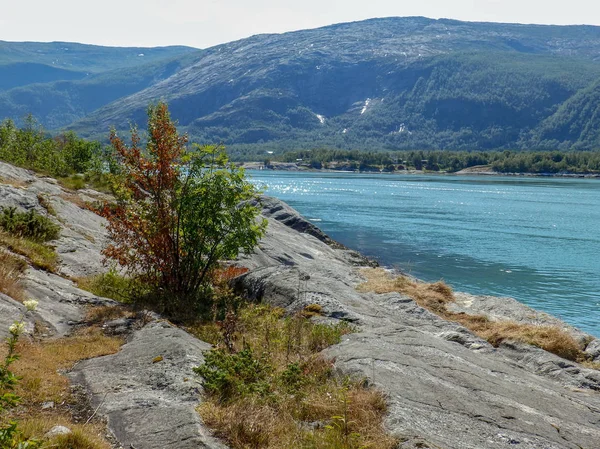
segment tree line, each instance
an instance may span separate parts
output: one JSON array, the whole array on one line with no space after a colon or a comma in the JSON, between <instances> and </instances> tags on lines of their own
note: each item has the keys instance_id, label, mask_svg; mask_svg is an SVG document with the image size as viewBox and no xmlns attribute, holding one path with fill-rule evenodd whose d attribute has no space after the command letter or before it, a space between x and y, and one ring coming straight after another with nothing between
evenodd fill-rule
<instances>
[{"instance_id":1,"label":"tree line","mask_svg":"<svg viewBox=\"0 0 600 449\"><path fill-rule=\"evenodd\" d=\"M420 170L454 172L473 167L486 166L498 173L531 173L538 174L549 173L553 174L564 173L591 174L600 173L600 151L492 151L395 151L391 152L373 151L317 149L292 151L272 158L282 162L300 162L313 168L338 168L358 170L379 169L377 170L391 171L409 169Z\"/></svg>"}]
</instances>

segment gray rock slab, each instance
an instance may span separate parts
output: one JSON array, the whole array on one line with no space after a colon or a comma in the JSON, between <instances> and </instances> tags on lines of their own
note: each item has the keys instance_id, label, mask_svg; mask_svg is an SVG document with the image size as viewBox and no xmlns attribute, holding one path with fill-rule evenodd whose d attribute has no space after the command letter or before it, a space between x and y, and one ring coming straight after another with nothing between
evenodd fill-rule
<instances>
[{"instance_id":1,"label":"gray rock slab","mask_svg":"<svg viewBox=\"0 0 600 449\"><path fill-rule=\"evenodd\" d=\"M106 199L106 195L88 189L82 192L75 193L65 190L52 178L39 177L31 172L0 162L0 207L16 207L22 211L35 210L40 214L45 215L61 227L60 237L55 241L49 243L55 247L59 257L58 273L70 277L76 277L93 275L106 270L104 266L101 252L107 242L106 220L91 211L80 207L78 197L82 200L91 202ZM50 215L40 203L40 195L53 207L56 216ZM11 185L6 182L16 182L22 185ZM73 197L78 201L70 201Z\"/></svg>"},{"instance_id":2,"label":"gray rock slab","mask_svg":"<svg viewBox=\"0 0 600 449\"><path fill-rule=\"evenodd\" d=\"M342 373L367 378L388 396L390 404L387 425L391 432L409 439L403 447L419 447L419 438L436 447L458 449L497 449L516 446L525 449L600 448L600 380L598 373L528 345L506 344L499 348L494 348L462 326L444 320L415 304L410 298L395 293L383 295L357 293L356 287L362 280L356 266L359 258L349 256L349 251L338 248L300 223L305 220L287 206L277 207L277 199L263 204L263 215L270 221L267 234L254 254L241 260L251 271L236 281L238 291L245 291L249 296L294 311L312 302L321 304L329 317L349 320L357 324L358 332L345 337L342 343L326 350L326 355L335 359L337 369ZM517 321L554 322L551 317L544 317L512 300L478 298L465 295L456 307L471 308L467 313L484 313L504 320L514 313ZM596 347L590 343L590 352Z\"/></svg>"},{"instance_id":3,"label":"gray rock slab","mask_svg":"<svg viewBox=\"0 0 600 449\"><path fill-rule=\"evenodd\" d=\"M201 385L192 368L203 362L203 352L211 348L209 344L200 341L168 323L159 321L151 323L135 332L119 353L78 363L70 375L74 382L85 386L92 398L92 405L108 418L108 426L123 447L134 447L138 449L187 448L226 448L220 442L213 438L203 425L195 409L199 404Z\"/></svg>"},{"instance_id":4,"label":"gray rock slab","mask_svg":"<svg viewBox=\"0 0 600 449\"><path fill-rule=\"evenodd\" d=\"M20 320L25 316L25 333L29 333L33 332L35 320L39 318L37 314L28 313L26 317L25 314L25 306L4 294L0 293L0 339L9 336L8 328L15 322Z\"/></svg>"},{"instance_id":5,"label":"gray rock slab","mask_svg":"<svg viewBox=\"0 0 600 449\"><path fill-rule=\"evenodd\" d=\"M49 329L51 334L55 336L63 336L69 334L74 326L80 323L84 319L88 306L114 305L115 301L106 298L102 298L80 289L72 282L57 275L39 270L29 269L26 273L23 284L28 297L39 300L37 315Z\"/></svg>"},{"instance_id":6,"label":"gray rock slab","mask_svg":"<svg viewBox=\"0 0 600 449\"><path fill-rule=\"evenodd\" d=\"M12 182L27 183L31 183L36 180L36 176L32 171L17 167L4 162L0 162L0 178Z\"/></svg>"},{"instance_id":7,"label":"gray rock slab","mask_svg":"<svg viewBox=\"0 0 600 449\"><path fill-rule=\"evenodd\" d=\"M61 236L55 243L60 259L60 270L61 274L72 277L90 276L106 270L101 253L107 242L106 220L89 210L80 207L72 202L60 197L52 197L51 203L60 219L62 227Z\"/></svg>"}]
</instances>

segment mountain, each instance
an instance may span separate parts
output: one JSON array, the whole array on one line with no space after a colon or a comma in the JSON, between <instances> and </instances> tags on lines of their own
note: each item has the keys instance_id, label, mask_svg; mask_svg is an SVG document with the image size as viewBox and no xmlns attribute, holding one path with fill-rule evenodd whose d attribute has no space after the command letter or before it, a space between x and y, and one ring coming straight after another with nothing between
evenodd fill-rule
<instances>
[{"instance_id":1,"label":"mountain","mask_svg":"<svg viewBox=\"0 0 600 449\"><path fill-rule=\"evenodd\" d=\"M193 55L200 52L196 49L181 46L152 48L108 47L58 42L52 43L17 43L0 41L0 117L13 119L19 123L30 112L48 129L58 129L68 125L110 102L134 93L174 74L185 65L194 61Z\"/></svg>"},{"instance_id":2,"label":"mountain","mask_svg":"<svg viewBox=\"0 0 600 449\"><path fill-rule=\"evenodd\" d=\"M223 142L239 154L298 148L328 147L374 149L596 148L600 146L600 116L596 113L600 79L600 26L552 26L462 22L411 17L375 19L277 35L260 35L198 51L177 47L166 57L163 49L143 51L156 59L147 64L134 64L135 58L120 55L121 67L105 62L118 55L95 48L92 58L75 58L54 68L70 72L39 72L40 81L0 92L0 109L4 116L17 117L31 111L50 129L69 128L89 137L106 138L108 128L128 129L131 121L143 125L148 104L159 99L167 101L181 128L199 142ZM97 73L78 79L84 59ZM38 63L32 52L18 62Z\"/></svg>"},{"instance_id":3,"label":"mountain","mask_svg":"<svg viewBox=\"0 0 600 449\"><path fill-rule=\"evenodd\" d=\"M185 54L197 50L193 48L182 46L158 47L154 48L136 47L111 47L61 42L42 43L32 42L12 42L0 41L0 66L8 66L21 63L33 63L48 67L86 73L96 73L121 68L138 66L144 64Z\"/></svg>"}]
</instances>

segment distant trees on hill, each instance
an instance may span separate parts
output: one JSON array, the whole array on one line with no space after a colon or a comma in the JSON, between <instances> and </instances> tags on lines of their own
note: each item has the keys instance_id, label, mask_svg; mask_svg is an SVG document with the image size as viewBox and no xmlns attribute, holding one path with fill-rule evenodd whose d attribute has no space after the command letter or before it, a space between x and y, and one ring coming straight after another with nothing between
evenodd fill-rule
<instances>
[{"instance_id":1,"label":"distant trees on hill","mask_svg":"<svg viewBox=\"0 0 600 449\"><path fill-rule=\"evenodd\" d=\"M600 151L569 152L553 151L480 151L476 152L460 151L397 151L393 152L371 151L353 151L317 149L286 152L277 158L283 162L295 162L299 160L313 168L322 168L371 169L375 168L390 171L396 169L408 169L455 172L467 168L478 166L488 166L494 171L502 173L600 173Z\"/></svg>"}]
</instances>

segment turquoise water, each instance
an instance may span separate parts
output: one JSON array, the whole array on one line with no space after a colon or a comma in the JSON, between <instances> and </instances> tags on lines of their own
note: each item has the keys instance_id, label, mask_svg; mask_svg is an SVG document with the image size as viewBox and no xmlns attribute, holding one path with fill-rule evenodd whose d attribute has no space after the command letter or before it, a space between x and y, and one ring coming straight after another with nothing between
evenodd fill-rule
<instances>
[{"instance_id":1,"label":"turquoise water","mask_svg":"<svg viewBox=\"0 0 600 449\"><path fill-rule=\"evenodd\" d=\"M252 181L267 188L267 194L283 199L337 241L376 259L383 265L399 268L427 281L443 279L459 291L513 297L536 309L550 313L600 338L600 181L579 179L459 176L375 175L364 174L249 171Z\"/></svg>"}]
</instances>

